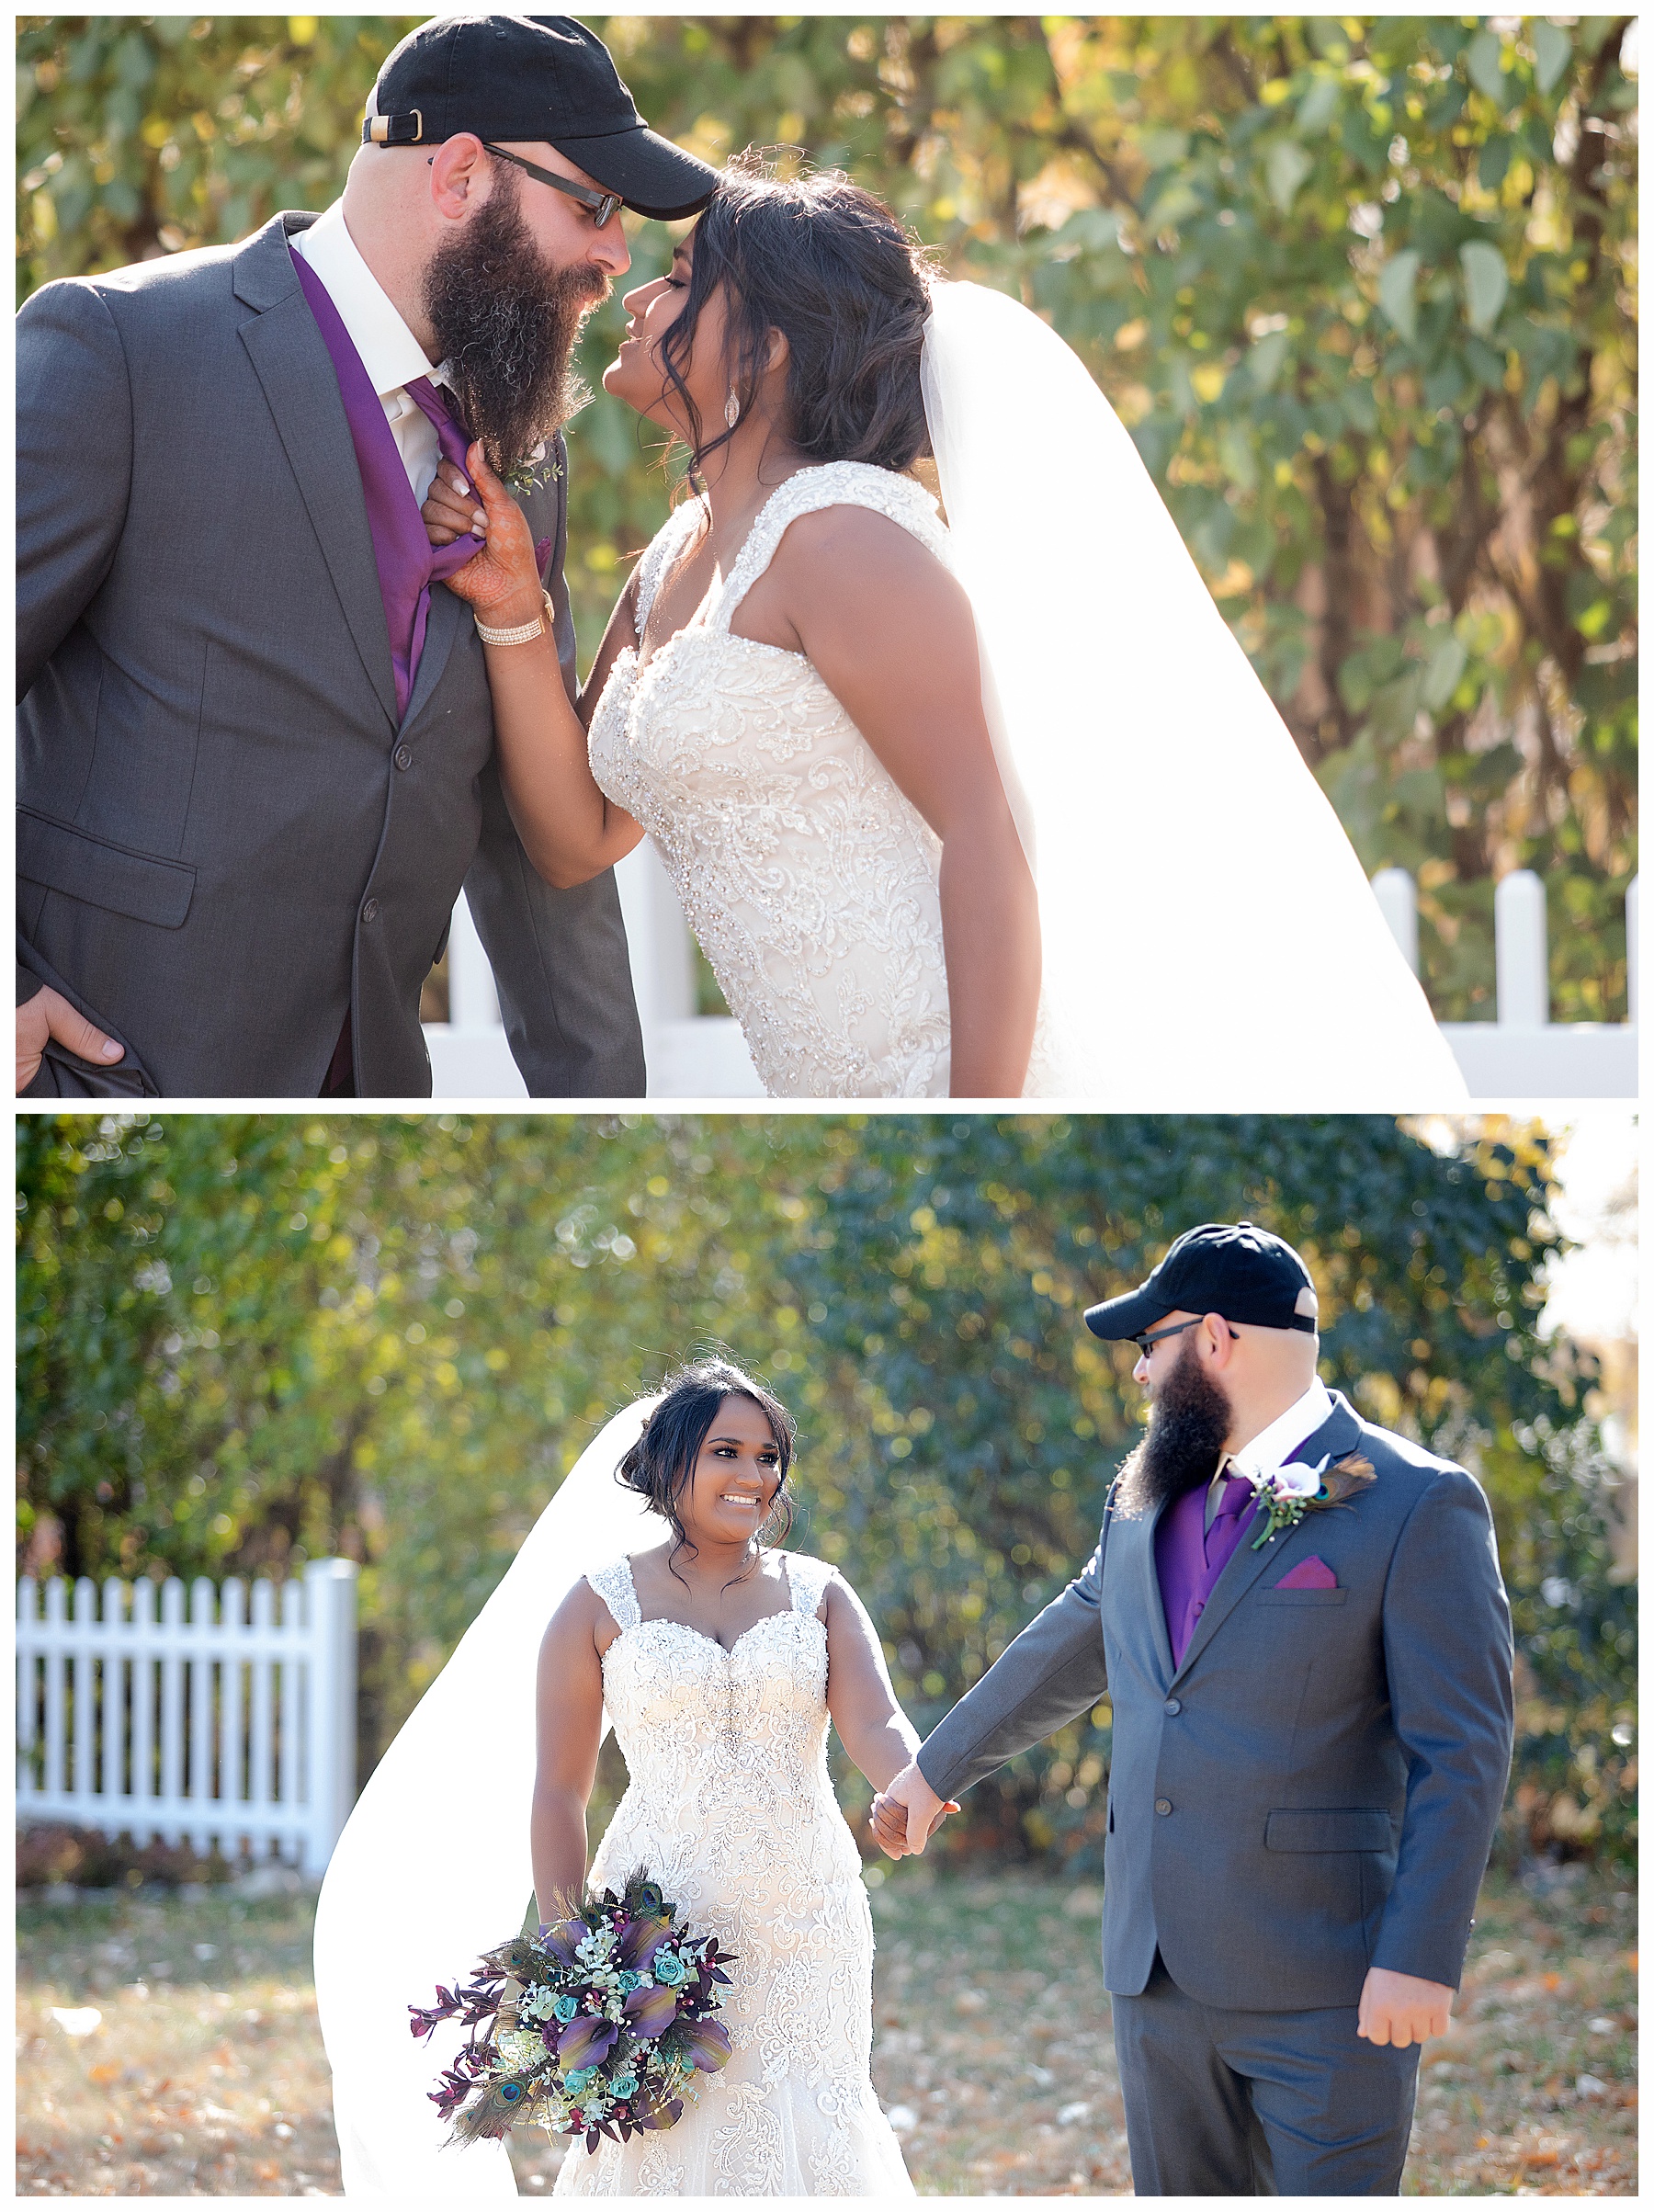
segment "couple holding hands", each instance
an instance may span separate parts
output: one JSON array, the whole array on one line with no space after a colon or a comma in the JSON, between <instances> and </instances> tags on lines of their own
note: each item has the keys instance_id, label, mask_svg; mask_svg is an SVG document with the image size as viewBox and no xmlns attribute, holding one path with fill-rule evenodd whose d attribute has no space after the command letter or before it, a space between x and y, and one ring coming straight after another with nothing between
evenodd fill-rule
<instances>
[{"instance_id":1,"label":"couple holding hands","mask_svg":"<svg viewBox=\"0 0 1654 2212\"><path fill-rule=\"evenodd\" d=\"M317 1984L349 2194L407 2195L451 2174L475 2195L515 2193L503 2147L476 2145L457 2175L424 2100L431 2061L408 2042L402 1994L491 1944L519 1909L527 1844L541 1920L642 1867L733 1957L729 2060L670 2131L569 2149L560 2195L912 2195L898 2143L871 2087L873 1929L858 1855L827 1774L828 1725L875 1787L874 1833L891 1856L919 1850L967 1787L1106 1698L1113 1710L1102 1941L1137 2195L1395 2195L1401 2184L1422 2042L1445 2030L1512 1753L1512 1631L1485 1496L1467 1471L1365 1420L1318 1378L1317 1294L1301 1256L1276 1236L1248 1222L1200 1225L1175 1240L1141 1287L1085 1314L1099 1338L1137 1345L1149 1424L1111 1487L1092 1559L922 1742L894 1697L874 1624L841 1571L786 1549L794 1424L770 1390L725 1361L704 1361L610 1422L572 1469L493 1599L370 1780L331 1863L317 1923ZM585 1818L603 1728L614 1723L629 1784L588 1871ZM403 1965L384 1999L362 1990L361 1957L392 1955Z\"/></svg>"}]
</instances>

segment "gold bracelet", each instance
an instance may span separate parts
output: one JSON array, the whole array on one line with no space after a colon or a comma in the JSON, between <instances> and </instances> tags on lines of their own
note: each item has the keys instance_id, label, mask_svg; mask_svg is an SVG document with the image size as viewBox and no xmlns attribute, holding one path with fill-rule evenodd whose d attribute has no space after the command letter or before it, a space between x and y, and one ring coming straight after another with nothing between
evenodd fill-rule
<instances>
[{"instance_id":1,"label":"gold bracelet","mask_svg":"<svg viewBox=\"0 0 1654 2212\"><path fill-rule=\"evenodd\" d=\"M554 628L555 616L549 592L542 590L542 610L531 623L510 628L495 629L485 626L479 616L474 618L477 633L485 645L513 645L530 641Z\"/></svg>"}]
</instances>

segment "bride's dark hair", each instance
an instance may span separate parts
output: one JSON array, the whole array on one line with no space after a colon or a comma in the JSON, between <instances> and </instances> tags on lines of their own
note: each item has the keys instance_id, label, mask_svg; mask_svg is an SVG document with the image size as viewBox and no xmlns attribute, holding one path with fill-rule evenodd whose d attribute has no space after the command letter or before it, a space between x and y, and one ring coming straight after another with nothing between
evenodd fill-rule
<instances>
[{"instance_id":1,"label":"bride's dark hair","mask_svg":"<svg viewBox=\"0 0 1654 2212\"><path fill-rule=\"evenodd\" d=\"M718 1356L697 1360L676 1370L666 1378L663 1395L617 1470L617 1481L644 1496L652 1511L667 1521L676 1538L667 1562L673 1572L679 1549L696 1550L678 1518L676 1503L726 1396L748 1398L765 1415L776 1446L780 1481L758 1539L778 1544L790 1532L794 1512L786 1488L797 1431L792 1416L770 1390L728 1358Z\"/></svg>"},{"instance_id":2,"label":"bride's dark hair","mask_svg":"<svg viewBox=\"0 0 1654 2212\"><path fill-rule=\"evenodd\" d=\"M725 289L728 370L743 415L751 407L765 362L771 328L784 332L789 346L784 425L789 440L814 461L855 460L901 471L931 450L919 375L923 332L930 309L923 255L888 206L836 172L810 172L785 179L768 172L764 155L751 149L728 164L695 230L692 272L685 308L661 341L659 358L693 428L692 471L732 435L724 427L709 441L683 380L700 310L717 288Z\"/></svg>"}]
</instances>

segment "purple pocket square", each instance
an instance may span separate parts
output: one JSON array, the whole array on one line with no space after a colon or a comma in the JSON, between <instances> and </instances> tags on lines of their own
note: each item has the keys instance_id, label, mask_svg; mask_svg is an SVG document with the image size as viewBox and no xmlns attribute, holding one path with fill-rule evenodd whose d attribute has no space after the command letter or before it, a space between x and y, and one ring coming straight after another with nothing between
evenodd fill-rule
<instances>
[{"instance_id":1,"label":"purple pocket square","mask_svg":"<svg viewBox=\"0 0 1654 2212\"><path fill-rule=\"evenodd\" d=\"M1311 1555L1296 1565L1274 1587L1286 1590L1331 1590L1339 1587L1334 1572L1317 1556Z\"/></svg>"},{"instance_id":2,"label":"purple pocket square","mask_svg":"<svg viewBox=\"0 0 1654 2212\"><path fill-rule=\"evenodd\" d=\"M536 540L534 550L537 571L543 583L546 579L547 565L552 550L553 539L549 536Z\"/></svg>"}]
</instances>

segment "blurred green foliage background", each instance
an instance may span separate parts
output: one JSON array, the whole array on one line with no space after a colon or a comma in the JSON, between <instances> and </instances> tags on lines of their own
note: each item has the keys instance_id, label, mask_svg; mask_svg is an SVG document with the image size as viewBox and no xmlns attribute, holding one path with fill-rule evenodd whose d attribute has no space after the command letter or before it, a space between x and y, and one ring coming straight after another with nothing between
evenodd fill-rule
<instances>
[{"instance_id":1,"label":"blurred green foliage background","mask_svg":"<svg viewBox=\"0 0 1654 2212\"><path fill-rule=\"evenodd\" d=\"M1420 881L1423 978L1443 1020L1491 1013L1493 882L1513 866L1536 868L1549 888L1554 1017L1622 1020L1627 1005L1623 895L1636 867L1636 95L1626 17L592 17L652 124L716 162L747 144L789 145L884 194L951 270L1021 294L1078 349L1130 427L1204 572L1371 870L1398 862ZM384 54L418 17L19 17L18 289L245 234L278 209L328 204L357 146L364 95ZM669 504L657 436L601 393L572 426L571 583L588 654L629 563ZM593 385L621 326L617 301L591 323L584 355ZM665 228L633 223L637 274L664 265Z\"/></svg>"},{"instance_id":2,"label":"blurred green foliage background","mask_svg":"<svg viewBox=\"0 0 1654 2212\"><path fill-rule=\"evenodd\" d=\"M1519 1745L1502 1850L1631 1853L1635 1807L1635 1588L1612 1570L1608 1520L1614 1475L1584 1402L1593 1366L1575 1346L1538 1332L1553 1228L1553 1143L1538 1127L1474 1123L1432 1139L1379 1117L29 1117L19 1121L19 1571L44 1574L285 1574L303 1557L343 1551L361 1562L361 1774L365 1776L598 1424L692 1349L718 1340L777 1387L800 1418L798 1546L840 1562L878 1620L900 1696L928 1728L1092 1552L1106 1486L1144 1417L1129 1347L1101 1345L1080 1323L1083 1306L1137 1283L1183 1227L1249 1214L1303 1251L1322 1301L1324 1374L1366 1413L1469 1464L1491 1499L1518 1634ZM971 1793L945 1845L1098 1869L1111 1715L1105 1704ZM840 1765L846 1806L867 1794Z\"/></svg>"}]
</instances>

